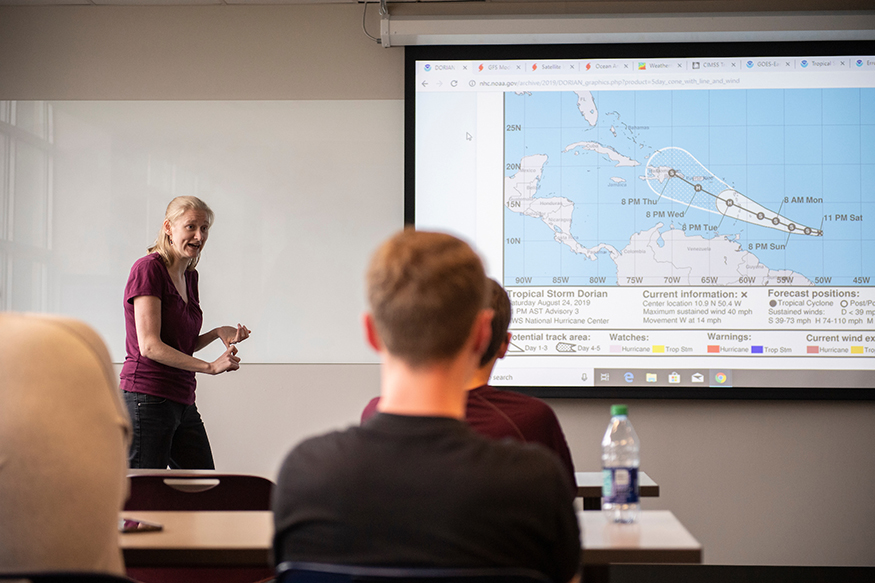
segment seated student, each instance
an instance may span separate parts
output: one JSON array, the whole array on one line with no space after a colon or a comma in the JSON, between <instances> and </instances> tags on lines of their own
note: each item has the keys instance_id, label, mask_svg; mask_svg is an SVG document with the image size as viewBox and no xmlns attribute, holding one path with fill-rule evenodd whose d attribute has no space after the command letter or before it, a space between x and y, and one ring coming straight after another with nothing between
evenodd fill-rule
<instances>
[{"instance_id":1,"label":"seated student","mask_svg":"<svg viewBox=\"0 0 875 583\"><path fill-rule=\"evenodd\" d=\"M540 443L555 452L565 466L572 484L576 483L571 455L564 435L555 413L547 404L539 399L511 391L501 391L490 387L488 383L497 360L506 356L511 338L508 328L511 320L511 302L504 288L496 280L488 279L489 304L494 313L492 323L492 336L490 344L481 359L479 367L469 383L465 419L475 431L489 437L500 439L509 437L526 443ZM376 397L368 403L361 416L362 423L376 413L381 397Z\"/></svg>"},{"instance_id":2,"label":"seated student","mask_svg":"<svg viewBox=\"0 0 875 583\"><path fill-rule=\"evenodd\" d=\"M486 279L480 260L467 244L449 235L406 230L391 238L376 251L367 273L369 312L364 319L366 339L381 356L381 399L377 413L363 425L305 440L288 455L281 468L274 497L275 528L274 553L276 562L299 561L353 565L395 565L430 567L512 567L538 570L557 583L571 580L578 573L580 546L578 526L572 503L574 495L558 458L539 446L493 440L477 434L464 421L467 384L491 338Z\"/></svg>"},{"instance_id":3,"label":"seated student","mask_svg":"<svg viewBox=\"0 0 875 583\"><path fill-rule=\"evenodd\" d=\"M97 334L83 322L55 316L0 313L0 483L0 571L13 572L63 570L78 570L125 574L118 542L118 517L128 493L127 459L132 427L120 398L114 371L106 347Z\"/></svg>"}]
</instances>

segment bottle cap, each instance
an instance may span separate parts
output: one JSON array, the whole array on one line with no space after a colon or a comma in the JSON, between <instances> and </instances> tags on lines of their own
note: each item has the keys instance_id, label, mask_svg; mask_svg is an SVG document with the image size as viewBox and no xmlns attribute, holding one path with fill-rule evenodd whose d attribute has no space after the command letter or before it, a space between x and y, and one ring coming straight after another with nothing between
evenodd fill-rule
<instances>
[{"instance_id":1,"label":"bottle cap","mask_svg":"<svg viewBox=\"0 0 875 583\"><path fill-rule=\"evenodd\" d=\"M626 416L628 413L628 409L627 405L621 404L615 404L611 406L611 415L614 416L621 415Z\"/></svg>"}]
</instances>

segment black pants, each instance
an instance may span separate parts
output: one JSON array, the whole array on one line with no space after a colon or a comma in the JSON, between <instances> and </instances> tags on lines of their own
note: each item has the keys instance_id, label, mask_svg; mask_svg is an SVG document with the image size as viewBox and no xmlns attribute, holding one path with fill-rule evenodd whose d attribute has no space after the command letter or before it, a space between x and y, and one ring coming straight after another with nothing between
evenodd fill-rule
<instances>
[{"instance_id":1,"label":"black pants","mask_svg":"<svg viewBox=\"0 0 875 583\"><path fill-rule=\"evenodd\" d=\"M123 395L133 426L133 436L129 457L129 468L180 469L215 469L210 445L203 422L195 404L185 405L165 398L139 393L123 391Z\"/></svg>"}]
</instances>

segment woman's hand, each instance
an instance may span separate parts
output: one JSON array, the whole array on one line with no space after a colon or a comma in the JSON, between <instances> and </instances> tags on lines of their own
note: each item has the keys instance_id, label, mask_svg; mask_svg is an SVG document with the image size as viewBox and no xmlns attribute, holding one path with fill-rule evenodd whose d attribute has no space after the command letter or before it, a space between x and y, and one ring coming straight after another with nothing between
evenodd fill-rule
<instances>
[{"instance_id":1,"label":"woman's hand","mask_svg":"<svg viewBox=\"0 0 875 583\"><path fill-rule=\"evenodd\" d=\"M249 337L250 333L249 329L239 323L236 328L231 326L224 326L217 328L217 334L227 348L234 344L241 342Z\"/></svg>"},{"instance_id":2,"label":"woman's hand","mask_svg":"<svg viewBox=\"0 0 875 583\"><path fill-rule=\"evenodd\" d=\"M209 374L214 375L229 371L233 371L239 369L240 358L236 356L237 350L236 346L229 346L221 356L210 364Z\"/></svg>"}]
</instances>

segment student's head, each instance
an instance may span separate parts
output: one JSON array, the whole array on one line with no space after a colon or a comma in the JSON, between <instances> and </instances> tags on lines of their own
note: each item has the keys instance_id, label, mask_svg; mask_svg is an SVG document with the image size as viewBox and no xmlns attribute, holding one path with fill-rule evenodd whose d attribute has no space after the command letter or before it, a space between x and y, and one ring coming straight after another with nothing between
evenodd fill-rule
<instances>
[{"instance_id":1,"label":"student's head","mask_svg":"<svg viewBox=\"0 0 875 583\"><path fill-rule=\"evenodd\" d=\"M367 272L367 290L372 320L381 345L387 352L413 366L425 365L448 360L457 355L471 336L473 325L486 307L487 281L481 261L469 245L450 235L407 229L397 234L380 246L373 256Z\"/></svg>"},{"instance_id":2,"label":"student's head","mask_svg":"<svg viewBox=\"0 0 875 583\"><path fill-rule=\"evenodd\" d=\"M179 228L181 221L194 218L196 223L195 227L201 229L206 227L207 231L214 221L214 213L206 203L194 196L180 196L175 198L169 203L165 213L165 217L154 243L148 250L149 253L158 252L166 265L170 265L179 256L187 257L189 255L174 248L170 232L174 227ZM189 260L187 270L194 270L199 260L200 254L199 250ZM206 237L204 233L204 241Z\"/></svg>"},{"instance_id":3,"label":"student's head","mask_svg":"<svg viewBox=\"0 0 875 583\"><path fill-rule=\"evenodd\" d=\"M486 366L497 356L503 356L498 353L507 339L507 333L511 318L511 303L507 293L499 283L492 279L487 279L487 287L488 307L493 310L491 341L483 355L480 362L480 367Z\"/></svg>"}]
</instances>

